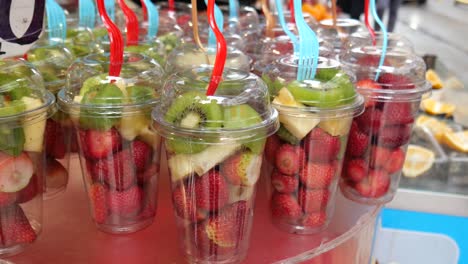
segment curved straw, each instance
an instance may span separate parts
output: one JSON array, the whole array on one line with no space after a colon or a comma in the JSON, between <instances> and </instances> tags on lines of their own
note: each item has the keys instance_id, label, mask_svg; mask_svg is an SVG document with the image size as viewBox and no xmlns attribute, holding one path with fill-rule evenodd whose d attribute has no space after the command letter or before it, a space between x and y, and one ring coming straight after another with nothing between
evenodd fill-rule
<instances>
[{"instance_id":1,"label":"curved straw","mask_svg":"<svg viewBox=\"0 0 468 264\"><path fill-rule=\"evenodd\" d=\"M234 21L238 21L239 19L239 4L238 0L229 0L229 16L230 20Z\"/></svg>"},{"instance_id":2,"label":"curved straw","mask_svg":"<svg viewBox=\"0 0 468 264\"><path fill-rule=\"evenodd\" d=\"M214 95L218 86L221 81L225 63L226 59L227 51L226 42L223 35L219 29L216 23L214 11L215 7L215 0L208 0L207 13L208 18L210 26L216 36L217 44L217 52L212 74L207 90L206 95L209 96Z\"/></svg>"},{"instance_id":3,"label":"curved straw","mask_svg":"<svg viewBox=\"0 0 468 264\"><path fill-rule=\"evenodd\" d=\"M371 25L369 18L369 0L365 0L365 24L371 36L372 41L373 45L376 45L376 39L375 32L372 26Z\"/></svg>"},{"instance_id":4,"label":"curved straw","mask_svg":"<svg viewBox=\"0 0 468 264\"><path fill-rule=\"evenodd\" d=\"M91 29L95 27L96 13L95 6L92 0L79 0L79 25L82 27L86 27Z\"/></svg>"},{"instance_id":5,"label":"curved straw","mask_svg":"<svg viewBox=\"0 0 468 264\"><path fill-rule=\"evenodd\" d=\"M275 0L275 3L277 7L277 12L279 21L281 26L283 30L289 37L290 38L293 45L294 53L297 57L299 43L298 45L298 39L295 34L290 31L286 23L284 16L283 8L282 4L282 0ZM294 10L292 8L291 10L291 14L294 14Z\"/></svg>"},{"instance_id":6,"label":"curved straw","mask_svg":"<svg viewBox=\"0 0 468 264\"><path fill-rule=\"evenodd\" d=\"M291 16L291 18L290 23L295 24L294 6L294 0L290 0L289 3L289 8ZM276 4L277 6L277 10L280 5L279 6L277 2Z\"/></svg>"},{"instance_id":7,"label":"curved straw","mask_svg":"<svg viewBox=\"0 0 468 264\"><path fill-rule=\"evenodd\" d=\"M148 17L147 8L145 1L146 0L140 0L140 2L142 7L143 21L146 22L148 21Z\"/></svg>"},{"instance_id":8,"label":"curved straw","mask_svg":"<svg viewBox=\"0 0 468 264\"><path fill-rule=\"evenodd\" d=\"M224 19L223 13L222 12L216 4L214 4L214 12L216 24L221 26L219 29L221 33L223 31ZM210 48L214 48L217 44L217 39L216 35L210 27L208 39L208 47ZM208 1L206 0L205 1L206 5L208 5Z\"/></svg>"},{"instance_id":9,"label":"curved straw","mask_svg":"<svg viewBox=\"0 0 468 264\"><path fill-rule=\"evenodd\" d=\"M113 76L118 77L121 71L123 60L123 38L121 33L117 26L115 25L107 14L106 11L104 0L97 0L97 4L99 13L102 20L108 32L110 41L110 59L109 76Z\"/></svg>"},{"instance_id":10,"label":"curved straw","mask_svg":"<svg viewBox=\"0 0 468 264\"><path fill-rule=\"evenodd\" d=\"M138 45L139 30L139 26L137 17L133 10L129 8L126 4L124 0L118 0L119 5L124 13L126 22L127 40L127 46L131 46Z\"/></svg>"},{"instance_id":11,"label":"curved straw","mask_svg":"<svg viewBox=\"0 0 468 264\"><path fill-rule=\"evenodd\" d=\"M157 36L159 24L159 12L157 7L149 0L142 0L142 3L146 3L145 4L147 15L148 22L147 39L149 40L153 39Z\"/></svg>"},{"instance_id":12,"label":"curved straw","mask_svg":"<svg viewBox=\"0 0 468 264\"><path fill-rule=\"evenodd\" d=\"M382 44L382 54L380 58L379 65L379 69L381 68L385 60L386 52L387 52L388 38L388 33L386 28L384 24L379 17L377 13L375 0L370 0L370 5L373 16L376 22L380 27L382 32L383 37ZM375 77L375 81L377 81L379 77L380 73L380 70L378 70Z\"/></svg>"},{"instance_id":13,"label":"curved straw","mask_svg":"<svg viewBox=\"0 0 468 264\"><path fill-rule=\"evenodd\" d=\"M168 5L169 11L175 12L175 1L173 0L168 0Z\"/></svg>"},{"instance_id":14,"label":"curved straw","mask_svg":"<svg viewBox=\"0 0 468 264\"><path fill-rule=\"evenodd\" d=\"M262 0L261 2L262 10L266 19L266 29L265 33L266 36L272 38L274 37L274 28L276 23L274 15L270 12L268 5L268 0Z\"/></svg>"},{"instance_id":15,"label":"curved straw","mask_svg":"<svg viewBox=\"0 0 468 264\"><path fill-rule=\"evenodd\" d=\"M197 0L191 0L192 10L192 20L193 28L192 26L193 31L193 35L195 43L197 44L200 49L204 52L206 52L206 51L200 39L198 27L198 17Z\"/></svg>"}]
</instances>

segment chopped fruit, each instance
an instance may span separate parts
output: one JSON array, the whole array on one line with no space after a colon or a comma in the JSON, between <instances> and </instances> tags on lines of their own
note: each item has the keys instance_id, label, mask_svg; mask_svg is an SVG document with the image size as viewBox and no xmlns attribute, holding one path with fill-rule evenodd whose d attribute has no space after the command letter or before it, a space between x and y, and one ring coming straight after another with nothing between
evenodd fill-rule
<instances>
[{"instance_id":1,"label":"chopped fruit","mask_svg":"<svg viewBox=\"0 0 468 264\"><path fill-rule=\"evenodd\" d=\"M400 148L397 148L390 153L390 156L388 160L383 167L387 172L387 173L392 174L397 172L401 170L405 161L405 155L404 151Z\"/></svg>"},{"instance_id":2,"label":"chopped fruit","mask_svg":"<svg viewBox=\"0 0 468 264\"><path fill-rule=\"evenodd\" d=\"M392 148L397 148L406 144L410 140L411 132L411 125L406 125L400 126L395 126L385 127L380 131L378 139L380 144L385 147Z\"/></svg>"},{"instance_id":3,"label":"chopped fruit","mask_svg":"<svg viewBox=\"0 0 468 264\"><path fill-rule=\"evenodd\" d=\"M271 176L271 182L275 190L280 193L286 193L284 194L292 193L296 192L299 185L299 182L296 176L292 176L283 174L279 172L275 171Z\"/></svg>"},{"instance_id":4,"label":"chopped fruit","mask_svg":"<svg viewBox=\"0 0 468 264\"><path fill-rule=\"evenodd\" d=\"M314 212L305 215L302 221L302 225L306 227L319 227L323 226L326 222L326 213L322 211L320 212Z\"/></svg>"},{"instance_id":5,"label":"chopped fruit","mask_svg":"<svg viewBox=\"0 0 468 264\"><path fill-rule=\"evenodd\" d=\"M152 161L153 151L151 147L151 146L142 141L136 140L131 142L131 151L133 159L133 164L134 164L137 171L138 172L143 172L151 161Z\"/></svg>"},{"instance_id":6,"label":"chopped fruit","mask_svg":"<svg viewBox=\"0 0 468 264\"><path fill-rule=\"evenodd\" d=\"M298 203L298 202L295 196L287 194L274 193L271 202L271 207L272 217L285 218L292 221L298 220L302 215L302 210Z\"/></svg>"},{"instance_id":7,"label":"chopped fruit","mask_svg":"<svg viewBox=\"0 0 468 264\"><path fill-rule=\"evenodd\" d=\"M402 171L404 176L412 178L417 177L421 175L430 170L435 160L435 153L429 149L419 146L410 144L408 147Z\"/></svg>"},{"instance_id":8,"label":"chopped fruit","mask_svg":"<svg viewBox=\"0 0 468 264\"><path fill-rule=\"evenodd\" d=\"M298 117L293 115L281 113L279 115L279 120L283 127L288 131L298 140L300 140L304 138L311 130L315 128L320 121L318 118L314 118L309 116L306 122L304 122L304 117L302 116Z\"/></svg>"},{"instance_id":9,"label":"chopped fruit","mask_svg":"<svg viewBox=\"0 0 468 264\"><path fill-rule=\"evenodd\" d=\"M389 159L391 155L391 150L389 149L377 146L373 146L371 149L370 154L370 166L373 168L380 168L384 167L389 160Z\"/></svg>"},{"instance_id":10,"label":"chopped fruit","mask_svg":"<svg viewBox=\"0 0 468 264\"><path fill-rule=\"evenodd\" d=\"M186 185L180 184L173 190L172 195L173 202L175 210L178 216L183 218L194 222L202 220L206 218L208 212L203 210L197 210L195 203L195 197L193 197L193 189L189 187L193 185Z\"/></svg>"},{"instance_id":11,"label":"chopped fruit","mask_svg":"<svg viewBox=\"0 0 468 264\"><path fill-rule=\"evenodd\" d=\"M0 151L0 192L16 192L26 187L30 180L34 172L34 166L32 161L27 153L22 153L16 157L10 156Z\"/></svg>"},{"instance_id":12,"label":"chopped fruit","mask_svg":"<svg viewBox=\"0 0 468 264\"><path fill-rule=\"evenodd\" d=\"M100 181L104 180L110 187L112 189L119 190L119 191L127 189L135 184L136 177L136 173L129 150L126 149L121 151L106 159L102 159L95 162L92 168L92 173L93 179Z\"/></svg>"},{"instance_id":13,"label":"chopped fruit","mask_svg":"<svg viewBox=\"0 0 468 264\"><path fill-rule=\"evenodd\" d=\"M275 134L267 138L264 153L265 157L270 163L271 164L275 164L275 162L276 154L281 145L281 141L279 137Z\"/></svg>"},{"instance_id":14,"label":"chopped fruit","mask_svg":"<svg viewBox=\"0 0 468 264\"><path fill-rule=\"evenodd\" d=\"M232 203L240 201L248 201L252 196L254 194L255 188L254 186L230 186L229 191L229 203Z\"/></svg>"},{"instance_id":15,"label":"chopped fruit","mask_svg":"<svg viewBox=\"0 0 468 264\"><path fill-rule=\"evenodd\" d=\"M334 162L330 164L326 163L318 163L308 162L304 167L299 175L302 184L308 188L313 189L320 189L327 188L331 183L336 171Z\"/></svg>"},{"instance_id":16,"label":"chopped fruit","mask_svg":"<svg viewBox=\"0 0 468 264\"><path fill-rule=\"evenodd\" d=\"M28 202L34 198L37 194L41 192L40 188L42 187L42 183L39 182L39 177L35 174L31 177L30 181L27 186L20 191L19 190L16 202L20 204Z\"/></svg>"},{"instance_id":17,"label":"chopped fruit","mask_svg":"<svg viewBox=\"0 0 468 264\"><path fill-rule=\"evenodd\" d=\"M432 115L444 115L451 116L455 110L456 106L453 104L441 102L436 100L432 98L424 99L421 103L421 109Z\"/></svg>"},{"instance_id":18,"label":"chopped fruit","mask_svg":"<svg viewBox=\"0 0 468 264\"><path fill-rule=\"evenodd\" d=\"M114 152L118 151L121 146L121 138L116 129L112 129L107 131L102 132L104 131L87 130L85 134L85 138L84 140L86 153L84 153L88 158L97 159L105 158L109 156Z\"/></svg>"},{"instance_id":19,"label":"chopped fruit","mask_svg":"<svg viewBox=\"0 0 468 264\"><path fill-rule=\"evenodd\" d=\"M276 104L288 106L299 107L303 107L305 106L301 103L296 101L292 94L291 93L287 88L284 87L279 90L278 95L274 98L273 103Z\"/></svg>"},{"instance_id":20,"label":"chopped fruit","mask_svg":"<svg viewBox=\"0 0 468 264\"><path fill-rule=\"evenodd\" d=\"M223 248L230 248L234 247L238 245L243 236L244 231L245 227L245 218L247 214L247 209L246 202L239 202L229 206L213 216L208 220L205 227L205 231L209 239L216 245Z\"/></svg>"},{"instance_id":21,"label":"chopped fruit","mask_svg":"<svg viewBox=\"0 0 468 264\"><path fill-rule=\"evenodd\" d=\"M7 207L16 202L17 198L17 193L13 192L7 193L9 192L0 192L0 208L2 208Z\"/></svg>"},{"instance_id":22,"label":"chopped fruit","mask_svg":"<svg viewBox=\"0 0 468 264\"><path fill-rule=\"evenodd\" d=\"M443 84L440 78L436 72L432 69L428 69L426 73L426 78L431 84L433 89L439 89L443 87Z\"/></svg>"},{"instance_id":23,"label":"chopped fruit","mask_svg":"<svg viewBox=\"0 0 468 264\"><path fill-rule=\"evenodd\" d=\"M460 152L468 153L468 130L463 130L465 131L457 132L450 132L444 133L444 134L442 138L442 143L443 143L453 149Z\"/></svg>"},{"instance_id":24,"label":"chopped fruit","mask_svg":"<svg viewBox=\"0 0 468 264\"><path fill-rule=\"evenodd\" d=\"M305 213L317 212L320 211L326 207L329 200L329 195L330 197L329 191L326 189L315 189L313 190L301 188L298 193L298 202L300 206L301 206Z\"/></svg>"},{"instance_id":25,"label":"chopped fruit","mask_svg":"<svg viewBox=\"0 0 468 264\"><path fill-rule=\"evenodd\" d=\"M137 186L133 186L127 190L121 192L119 191L109 191L107 196L108 200L108 205L111 213L114 213L120 216L126 217L130 217L136 215L140 210L142 206L143 196L141 189Z\"/></svg>"},{"instance_id":26,"label":"chopped fruit","mask_svg":"<svg viewBox=\"0 0 468 264\"><path fill-rule=\"evenodd\" d=\"M201 210L212 211L218 210L226 205L229 199L229 194L228 185L223 177L217 171L212 170L207 173L197 178L195 182L195 193L196 203L197 209Z\"/></svg>"},{"instance_id":27,"label":"chopped fruit","mask_svg":"<svg viewBox=\"0 0 468 264\"><path fill-rule=\"evenodd\" d=\"M386 125L401 125L410 124L414 121L413 114L412 103L406 102L385 102L382 111L382 122Z\"/></svg>"},{"instance_id":28,"label":"chopped fruit","mask_svg":"<svg viewBox=\"0 0 468 264\"><path fill-rule=\"evenodd\" d=\"M137 179L139 184L144 184L150 181L153 177L157 177L157 176L159 173L159 168L160 170L159 164L152 163L147 169L142 172L137 174Z\"/></svg>"},{"instance_id":29,"label":"chopped fruit","mask_svg":"<svg viewBox=\"0 0 468 264\"><path fill-rule=\"evenodd\" d=\"M334 137L329 134L320 128L317 128L312 131L305 140L305 144L304 147L310 161L317 162L328 162L337 158L338 153L339 154L341 146L341 142L339 137Z\"/></svg>"},{"instance_id":30,"label":"chopped fruit","mask_svg":"<svg viewBox=\"0 0 468 264\"><path fill-rule=\"evenodd\" d=\"M319 123L319 127L332 136L343 136L348 134L350 125L352 121L352 118L341 118L339 119L334 119L324 120Z\"/></svg>"},{"instance_id":31,"label":"chopped fruit","mask_svg":"<svg viewBox=\"0 0 468 264\"><path fill-rule=\"evenodd\" d=\"M358 65L367 66L372 66L376 67L379 65L381 57L376 55L369 55L367 54L358 58L357 63ZM384 63L384 65L388 65L388 62L385 58Z\"/></svg>"},{"instance_id":32,"label":"chopped fruit","mask_svg":"<svg viewBox=\"0 0 468 264\"><path fill-rule=\"evenodd\" d=\"M346 154L355 157L360 157L364 155L368 147L369 143L369 137L364 133L360 131L356 122L353 122L350 130Z\"/></svg>"},{"instance_id":33,"label":"chopped fruit","mask_svg":"<svg viewBox=\"0 0 468 264\"><path fill-rule=\"evenodd\" d=\"M64 130L60 124L52 119L48 119L46 123L45 134L45 150L48 156L57 159L64 159L66 152L66 147L64 134Z\"/></svg>"},{"instance_id":34,"label":"chopped fruit","mask_svg":"<svg viewBox=\"0 0 468 264\"><path fill-rule=\"evenodd\" d=\"M345 176L349 179L355 182L359 182L363 180L367 175L368 169L368 165L365 160L361 159L354 159L356 160L351 160L346 162L344 166Z\"/></svg>"},{"instance_id":35,"label":"chopped fruit","mask_svg":"<svg viewBox=\"0 0 468 264\"><path fill-rule=\"evenodd\" d=\"M382 88L378 83L373 80L369 79L362 79L356 83L356 87L359 89L377 89L375 90L382 89ZM377 103L375 100L371 99L367 99L365 105L368 106L373 106Z\"/></svg>"},{"instance_id":36,"label":"chopped fruit","mask_svg":"<svg viewBox=\"0 0 468 264\"><path fill-rule=\"evenodd\" d=\"M46 122L46 114L44 111L42 115L43 119L41 119L33 113L30 119L27 115L23 122L24 140L25 138L24 147L24 151L35 152L41 152L43 147L44 134L45 130ZM26 111L36 109L42 106L43 104L41 100L36 98L32 98L27 96L20 98L26 107ZM39 121L32 121L30 120L41 120Z\"/></svg>"},{"instance_id":37,"label":"chopped fruit","mask_svg":"<svg viewBox=\"0 0 468 264\"><path fill-rule=\"evenodd\" d=\"M67 171L61 163L54 159L47 159L46 164L46 188L49 189L54 189L64 187L67 185L68 179L68 173Z\"/></svg>"},{"instance_id":38,"label":"chopped fruit","mask_svg":"<svg viewBox=\"0 0 468 264\"><path fill-rule=\"evenodd\" d=\"M37 236L28 219L19 205L12 205L12 206L5 208L0 211L1 229L0 229L3 240L3 246L9 247L14 245L27 243L31 243L35 240Z\"/></svg>"},{"instance_id":39,"label":"chopped fruit","mask_svg":"<svg viewBox=\"0 0 468 264\"><path fill-rule=\"evenodd\" d=\"M393 74L389 73L383 73L385 74L381 74L378 80L378 83L381 84L384 89L400 90L405 89L411 89L415 87L412 81L408 78L406 76Z\"/></svg>"},{"instance_id":40,"label":"chopped fruit","mask_svg":"<svg viewBox=\"0 0 468 264\"><path fill-rule=\"evenodd\" d=\"M88 192L89 194L90 199L91 209L94 215L94 219L96 223L101 224L105 222L107 217L108 212L107 199L107 191L105 187L101 184L100 183L96 183L91 185Z\"/></svg>"},{"instance_id":41,"label":"chopped fruit","mask_svg":"<svg viewBox=\"0 0 468 264\"><path fill-rule=\"evenodd\" d=\"M224 161L220 166L220 170L223 176L225 176L229 183L235 185L253 186L257 181L260 174L261 162L261 157L255 154L250 151L244 151L236 154Z\"/></svg>"},{"instance_id":42,"label":"chopped fruit","mask_svg":"<svg viewBox=\"0 0 468 264\"><path fill-rule=\"evenodd\" d=\"M372 190L371 195L376 198L384 196L388 191L390 184L390 178L388 174L384 171L380 170L372 170L369 172L369 176L371 184L371 188Z\"/></svg>"},{"instance_id":43,"label":"chopped fruit","mask_svg":"<svg viewBox=\"0 0 468 264\"><path fill-rule=\"evenodd\" d=\"M357 183L356 184L354 188L361 196L366 197L372 197L372 189L371 184L368 178L366 178L361 181Z\"/></svg>"},{"instance_id":44,"label":"chopped fruit","mask_svg":"<svg viewBox=\"0 0 468 264\"><path fill-rule=\"evenodd\" d=\"M375 109L371 107L367 108L366 108L365 112L361 115L355 118L356 121L360 130L368 135L378 133L381 127L382 111L378 109Z\"/></svg>"},{"instance_id":45,"label":"chopped fruit","mask_svg":"<svg viewBox=\"0 0 468 264\"><path fill-rule=\"evenodd\" d=\"M298 173L302 162L304 158L304 152L302 148L294 146L287 144L283 144L278 151L276 155L276 166L279 171L284 174L291 175Z\"/></svg>"},{"instance_id":46,"label":"chopped fruit","mask_svg":"<svg viewBox=\"0 0 468 264\"><path fill-rule=\"evenodd\" d=\"M441 142L442 140L443 134L449 132L453 132L453 129L444 122L440 121L435 118L424 115L420 115L416 120L415 125L419 127L424 127L430 130L433 134L437 141Z\"/></svg>"}]
</instances>

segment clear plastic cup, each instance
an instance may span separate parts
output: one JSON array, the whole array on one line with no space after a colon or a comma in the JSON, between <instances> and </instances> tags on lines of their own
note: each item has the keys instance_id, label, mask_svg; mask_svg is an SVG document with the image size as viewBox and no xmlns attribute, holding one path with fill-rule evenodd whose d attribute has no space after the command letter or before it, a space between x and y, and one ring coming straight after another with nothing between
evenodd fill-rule
<instances>
[{"instance_id":1,"label":"clear plastic cup","mask_svg":"<svg viewBox=\"0 0 468 264\"><path fill-rule=\"evenodd\" d=\"M158 29L157 35L155 39L147 39L146 33L147 35L148 25L146 21L141 27L139 33L140 39L150 43L159 42L163 44L165 54L169 54L175 48L182 44L182 40L183 38L184 32L181 27L176 24L159 24Z\"/></svg>"},{"instance_id":2,"label":"clear plastic cup","mask_svg":"<svg viewBox=\"0 0 468 264\"><path fill-rule=\"evenodd\" d=\"M383 204L392 200L398 187L400 177L406 154L406 149L410 139L412 128L422 97L430 91L431 87L425 80L425 65L423 60L410 51L403 49L389 49L383 65L379 70L378 65L382 51L382 46L365 46L350 48L341 56L343 67L355 73L357 77L356 90L366 98L364 114L354 119L351 128L340 185L342 191L346 197L357 202L368 204ZM374 82L377 73L379 73L379 78Z\"/></svg>"},{"instance_id":3,"label":"clear plastic cup","mask_svg":"<svg viewBox=\"0 0 468 264\"><path fill-rule=\"evenodd\" d=\"M45 135L46 119L54 113L54 96L44 88L43 82L38 72L23 60L7 60L0 60L0 187L0 231L1 235L0 246L0 256L16 254L35 241L42 230L42 194L44 170L46 157L43 145Z\"/></svg>"},{"instance_id":4,"label":"clear plastic cup","mask_svg":"<svg viewBox=\"0 0 468 264\"><path fill-rule=\"evenodd\" d=\"M248 251L257 181L259 177L265 139L278 129L277 112L269 104L267 86L256 76L247 72L225 69L220 85L214 96L205 96L213 67L203 67L173 74L167 81L161 96L161 102L153 111L154 127L164 139L172 189L172 197L181 250L190 263L240 263L245 257Z\"/></svg>"},{"instance_id":5,"label":"clear plastic cup","mask_svg":"<svg viewBox=\"0 0 468 264\"><path fill-rule=\"evenodd\" d=\"M67 115L60 111L58 111L48 119L45 132L45 152L47 156L45 182L45 198L52 198L65 190L68 183L70 154L70 146L72 145L72 125ZM70 50L67 49L62 40L58 40L56 44L49 42L48 36L48 32L46 29L45 37L32 48L26 55L28 61L32 63L40 73L44 80L45 88L52 93L56 95L60 89L64 87L66 79L66 71L73 61L74 57ZM73 145L76 145L76 141Z\"/></svg>"},{"instance_id":6,"label":"clear plastic cup","mask_svg":"<svg viewBox=\"0 0 468 264\"><path fill-rule=\"evenodd\" d=\"M66 48L76 57L83 57L90 54L97 53L100 51L99 45L93 33L92 29L85 27L80 26L77 14L68 14L66 21L67 25L66 38L64 42ZM46 40L49 37L44 36ZM48 32L46 29L46 35Z\"/></svg>"},{"instance_id":7,"label":"clear plastic cup","mask_svg":"<svg viewBox=\"0 0 468 264\"><path fill-rule=\"evenodd\" d=\"M317 30L317 34L322 38L327 41L333 44L336 53L339 55L344 44L350 35L354 33L367 31L364 25L358 20L347 18L338 18L336 23L337 27L333 26L333 19L326 19L319 22L319 26Z\"/></svg>"},{"instance_id":8,"label":"clear plastic cup","mask_svg":"<svg viewBox=\"0 0 468 264\"><path fill-rule=\"evenodd\" d=\"M338 61L320 57L316 76L314 80L297 81L297 58L289 56L278 60L267 68L262 76L269 88L273 106L278 110L279 114L280 127L276 134L268 138L265 149L265 158L268 176L270 201L270 210L272 222L280 229L291 233L306 234L317 233L326 228L333 216L338 182L352 119L362 113L364 98L355 92L352 78L341 69Z\"/></svg>"},{"instance_id":9,"label":"clear plastic cup","mask_svg":"<svg viewBox=\"0 0 468 264\"><path fill-rule=\"evenodd\" d=\"M184 71L193 68L209 65L213 65L216 57L216 49L205 47L205 51L202 50L194 44L186 44L180 46L171 52L168 56L165 69L167 73L173 73L179 71ZM251 61L249 57L241 51L231 47L227 47L227 55L225 67L247 72L250 71L250 67Z\"/></svg>"},{"instance_id":10,"label":"clear plastic cup","mask_svg":"<svg viewBox=\"0 0 468 264\"><path fill-rule=\"evenodd\" d=\"M162 74L162 69L155 61L141 54L125 53L120 77L108 77L109 54L98 54L90 55L78 60L70 67L67 77L67 86L58 93L58 107L69 115L76 129L79 143L79 156L92 217L99 230L110 233L128 233L135 232L148 226L152 223L156 212L157 182L159 172L160 144L159 136L151 130L151 109L157 104Z\"/></svg>"},{"instance_id":11,"label":"clear plastic cup","mask_svg":"<svg viewBox=\"0 0 468 264\"><path fill-rule=\"evenodd\" d=\"M187 3L179 2L174 1L174 10L170 10L167 2L160 2L156 5L159 10L159 25L177 25L183 29L183 32L190 33L186 30L188 24L191 23L191 4Z\"/></svg>"}]
</instances>

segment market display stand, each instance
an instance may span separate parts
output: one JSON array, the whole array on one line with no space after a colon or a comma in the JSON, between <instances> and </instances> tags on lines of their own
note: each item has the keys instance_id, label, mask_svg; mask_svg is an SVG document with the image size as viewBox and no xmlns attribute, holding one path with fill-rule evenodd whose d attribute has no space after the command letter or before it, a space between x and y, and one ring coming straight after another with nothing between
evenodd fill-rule
<instances>
[{"instance_id":1,"label":"market display stand","mask_svg":"<svg viewBox=\"0 0 468 264\"><path fill-rule=\"evenodd\" d=\"M56 198L44 202L44 221L43 230L37 241L20 254L6 259L16 264L75 263L136 263L140 264L153 263L186 263L178 248L176 230L169 190L169 179L166 166L163 164L161 172L157 215L153 224L144 230L128 235L110 235L97 230L91 220L77 158L73 157L71 163L71 175L68 189ZM365 206L354 203L338 195L336 213L328 229L317 235L292 235L279 230L272 225L269 216L265 182L261 180L258 189L250 250L245 263L282 263L286 261L292 263L362 264L367 262L371 253L376 219L381 207Z\"/></svg>"}]
</instances>

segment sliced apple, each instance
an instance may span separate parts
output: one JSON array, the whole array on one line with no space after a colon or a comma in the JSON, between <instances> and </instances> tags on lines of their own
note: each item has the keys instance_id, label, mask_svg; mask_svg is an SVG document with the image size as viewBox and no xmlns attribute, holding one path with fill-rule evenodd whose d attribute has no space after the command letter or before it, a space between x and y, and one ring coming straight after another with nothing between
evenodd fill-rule
<instances>
[{"instance_id":1,"label":"sliced apple","mask_svg":"<svg viewBox=\"0 0 468 264\"><path fill-rule=\"evenodd\" d=\"M24 152L17 157L10 156L0 151L0 192L15 192L19 191L27 186L34 172L34 166L32 161L28 155Z\"/></svg>"}]
</instances>

